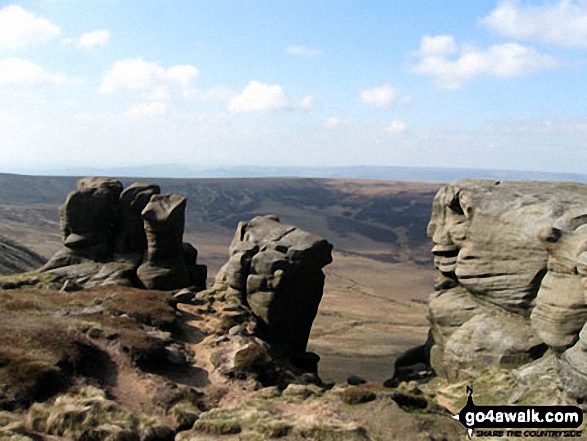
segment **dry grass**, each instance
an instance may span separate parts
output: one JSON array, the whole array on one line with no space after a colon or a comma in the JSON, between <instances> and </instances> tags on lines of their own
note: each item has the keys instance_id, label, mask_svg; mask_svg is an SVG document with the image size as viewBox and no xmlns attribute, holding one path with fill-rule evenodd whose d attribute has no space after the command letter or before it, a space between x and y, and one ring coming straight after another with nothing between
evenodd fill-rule
<instances>
[{"instance_id":1,"label":"dry grass","mask_svg":"<svg viewBox=\"0 0 587 441\"><path fill-rule=\"evenodd\" d=\"M102 384L107 384L109 359L103 348L109 346L119 347L135 363L144 367L149 367L164 362L164 350L161 342L149 337L144 326L170 330L174 328L175 312L164 300L166 293L128 288L104 287L69 293L30 288L0 291L0 333L3 337L0 341L0 409L24 408L34 401L41 401L71 385L77 375L92 378Z\"/></svg>"}]
</instances>

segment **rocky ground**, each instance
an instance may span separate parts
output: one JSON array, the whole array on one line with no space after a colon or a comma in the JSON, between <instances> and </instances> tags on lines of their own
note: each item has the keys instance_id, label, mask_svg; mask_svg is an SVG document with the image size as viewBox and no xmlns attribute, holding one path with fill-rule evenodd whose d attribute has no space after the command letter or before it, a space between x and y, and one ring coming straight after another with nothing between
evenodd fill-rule
<instances>
[{"instance_id":1,"label":"rocky ground","mask_svg":"<svg viewBox=\"0 0 587 441\"><path fill-rule=\"evenodd\" d=\"M285 439L347 440L458 439L463 429L448 417L448 413L415 385L405 383L396 388L385 388L380 383L350 384L325 384L313 377L298 376L283 367L269 375L270 369L244 369L257 349L249 348L221 364L218 360L228 341L241 338L227 328L227 318L235 315L218 304L195 299L186 290L176 298L173 293L114 286L71 291L55 277L30 273L1 279L0 304L0 322L3 338L0 345L0 438L15 440L130 440ZM225 374L226 363L242 363L242 373L237 369Z\"/></svg>"}]
</instances>

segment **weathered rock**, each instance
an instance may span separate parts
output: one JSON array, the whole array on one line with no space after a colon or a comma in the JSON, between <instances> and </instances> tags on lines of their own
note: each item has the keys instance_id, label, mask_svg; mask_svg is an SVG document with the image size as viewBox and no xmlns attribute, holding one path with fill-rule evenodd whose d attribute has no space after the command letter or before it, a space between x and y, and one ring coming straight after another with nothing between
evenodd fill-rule
<instances>
[{"instance_id":1,"label":"weathered rock","mask_svg":"<svg viewBox=\"0 0 587 441\"><path fill-rule=\"evenodd\" d=\"M153 195L160 194L160 186L146 183L134 183L123 191L118 202L117 223L117 230L114 248L116 253L137 253L141 254L147 249L147 240L143 225L143 219L141 214Z\"/></svg>"},{"instance_id":2,"label":"weathered rock","mask_svg":"<svg viewBox=\"0 0 587 441\"><path fill-rule=\"evenodd\" d=\"M474 369L474 365L520 365L532 359L545 348L541 341L560 353L577 341L579 331L587 319L587 311L579 270L583 243L587 242L582 226L587 216L587 186L581 184L509 183L466 180L453 183L440 190L435 198L428 233L434 242L435 265L439 273L435 285L436 292L429 302L429 318L435 343L430 353L431 364L438 373L447 375Z\"/></svg>"},{"instance_id":3,"label":"weathered rock","mask_svg":"<svg viewBox=\"0 0 587 441\"><path fill-rule=\"evenodd\" d=\"M573 345L579 339L579 333L587 320L587 309L584 280L585 274L581 261L582 254L587 244L587 205L583 210L567 213L556 221L550 229L546 231L542 238L548 251L548 271L541 284L531 318L533 327L542 340L557 352L562 352Z\"/></svg>"},{"instance_id":4,"label":"weathered rock","mask_svg":"<svg viewBox=\"0 0 587 441\"><path fill-rule=\"evenodd\" d=\"M235 301L248 305L263 325L259 332L274 348L291 355L304 353L308 341L310 330L322 297L324 281L323 267L332 261L331 252L333 247L326 240L306 232L295 227L281 224L275 216L259 216L248 222L240 222L229 249L230 259L217 276L215 285L234 290L230 297Z\"/></svg>"},{"instance_id":5,"label":"weathered rock","mask_svg":"<svg viewBox=\"0 0 587 441\"><path fill-rule=\"evenodd\" d=\"M113 227L115 221L117 201L122 190L122 185L118 180L111 178L84 178L77 181L77 190L69 194L64 205L60 206L60 225L64 246L71 251L73 256L89 259L95 261L105 261L111 257L113 250L113 242L114 238Z\"/></svg>"},{"instance_id":6,"label":"weathered rock","mask_svg":"<svg viewBox=\"0 0 587 441\"><path fill-rule=\"evenodd\" d=\"M137 275L145 287L152 289L170 290L188 286L192 284L198 286L205 285L205 267L194 265L197 253L193 247L184 245L182 241L185 223L186 198L172 194L169 195L154 195L144 209L142 215L144 222L144 228L147 236L148 250L147 260L137 269ZM191 262L192 272L188 267L184 253Z\"/></svg>"},{"instance_id":7,"label":"weathered rock","mask_svg":"<svg viewBox=\"0 0 587 441\"><path fill-rule=\"evenodd\" d=\"M60 209L61 226L64 248L53 256L49 262L40 269L44 271L57 270L62 277L69 279L75 276L76 282L88 287L99 285L125 285L167 290L191 286L198 290L205 289L206 277L206 266L197 264L197 251L192 245L182 242L185 220L186 199L177 195L159 195L159 186L145 183L135 183L122 192L122 183L112 178L85 178L78 181L76 191L70 193L65 203ZM79 272L80 267L94 269L82 276Z\"/></svg>"},{"instance_id":8,"label":"weathered rock","mask_svg":"<svg viewBox=\"0 0 587 441\"><path fill-rule=\"evenodd\" d=\"M182 241L185 223L186 198L178 195L172 194L168 195L154 195L142 213L148 244L148 258L137 270L137 275L146 288L169 290L189 286L189 275L183 255L183 245Z\"/></svg>"},{"instance_id":9,"label":"weathered rock","mask_svg":"<svg viewBox=\"0 0 587 441\"><path fill-rule=\"evenodd\" d=\"M229 344L224 344L222 348L212 354L211 361L214 367L220 372L224 374L233 374L242 371L249 371L257 365L262 365L267 359L268 346L265 342L255 337L240 337L236 336L228 339Z\"/></svg>"},{"instance_id":10,"label":"weathered rock","mask_svg":"<svg viewBox=\"0 0 587 441\"><path fill-rule=\"evenodd\" d=\"M474 316L455 331L445 343L443 363L445 375L452 380L464 376L473 377L490 365L506 368L518 367L534 360L542 356L548 347L536 337L527 323L527 319L521 316L504 314L488 316L483 314Z\"/></svg>"}]
</instances>

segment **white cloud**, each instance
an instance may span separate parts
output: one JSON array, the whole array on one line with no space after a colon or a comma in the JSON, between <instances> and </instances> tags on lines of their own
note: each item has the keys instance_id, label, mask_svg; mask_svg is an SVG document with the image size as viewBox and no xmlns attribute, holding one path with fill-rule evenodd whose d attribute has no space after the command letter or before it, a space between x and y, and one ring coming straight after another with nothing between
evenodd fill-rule
<instances>
[{"instance_id":1,"label":"white cloud","mask_svg":"<svg viewBox=\"0 0 587 441\"><path fill-rule=\"evenodd\" d=\"M395 97L395 91L392 86L388 82L378 87L373 88L364 90L360 92L360 99L364 102L373 105L377 107L388 107L392 104Z\"/></svg>"},{"instance_id":2,"label":"white cloud","mask_svg":"<svg viewBox=\"0 0 587 441\"><path fill-rule=\"evenodd\" d=\"M432 55L451 55L457 53L457 46L455 42L454 37L450 35L441 35L437 36L423 36L418 53L423 56Z\"/></svg>"},{"instance_id":3,"label":"white cloud","mask_svg":"<svg viewBox=\"0 0 587 441\"><path fill-rule=\"evenodd\" d=\"M198 78L200 74L198 69L193 66L189 65L174 65L166 70L165 75L167 79L178 84L185 89L189 88L194 80Z\"/></svg>"},{"instance_id":4,"label":"white cloud","mask_svg":"<svg viewBox=\"0 0 587 441\"><path fill-rule=\"evenodd\" d=\"M335 116L330 116L332 117L328 117L324 122L324 127L329 128L333 128L337 127L341 124L341 120L340 118Z\"/></svg>"},{"instance_id":5,"label":"white cloud","mask_svg":"<svg viewBox=\"0 0 587 441\"><path fill-rule=\"evenodd\" d=\"M78 45L79 47L88 48L99 46L103 46L108 43L110 38L110 34L108 30L99 30L82 34L79 40Z\"/></svg>"},{"instance_id":6,"label":"white cloud","mask_svg":"<svg viewBox=\"0 0 587 441\"><path fill-rule=\"evenodd\" d=\"M240 94L230 100L228 106L228 110L235 113L256 112L282 109L290 107L290 103L281 86L277 85L268 85L252 80Z\"/></svg>"},{"instance_id":7,"label":"white cloud","mask_svg":"<svg viewBox=\"0 0 587 441\"><path fill-rule=\"evenodd\" d=\"M37 86L45 84L57 84L67 82L71 80L63 74L51 74L41 67L27 60L16 58L5 58L0 60L0 87L9 86L19 86L24 87Z\"/></svg>"},{"instance_id":8,"label":"white cloud","mask_svg":"<svg viewBox=\"0 0 587 441\"><path fill-rule=\"evenodd\" d=\"M415 73L433 76L437 87L444 89L457 89L478 76L513 77L528 75L540 70L555 68L558 63L554 57L540 54L537 50L515 43L507 43L499 45L494 45L484 50L471 47L462 48L457 57L450 58L443 54L423 56L419 64L412 69Z\"/></svg>"},{"instance_id":9,"label":"white cloud","mask_svg":"<svg viewBox=\"0 0 587 441\"><path fill-rule=\"evenodd\" d=\"M492 11L489 15L480 20L481 24L496 31L501 35L518 38L529 39L571 47L587 48L587 5L586 1L564 0L558 2L539 6L530 5L522 6L510 1L505 2Z\"/></svg>"},{"instance_id":10,"label":"white cloud","mask_svg":"<svg viewBox=\"0 0 587 441\"><path fill-rule=\"evenodd\" d=\"M300 56L319 56L323 54L322 50L315 48L309 48L302 45L292 45L287 48L286 51L288 54Z\"/></svg>"},{"instance_id":11,"label":"white cloud","mask_svg":"<svg viewBox=\"0 0 587 441\"><path fill-rule=\"evenodd\" d=\"M312 107L314 99L313 96L309 95L306 95L299 100L298 105L300 107L304 109L309 109Z\"/></svg>"},{"instance_id":12,"label":"white cloud","mask_svg":"<svg viewBox=\"0 0 587 441\"><path fill-rule=\"evenodd\" d=\"M398 120L393 120L387 128L387 132L393 135L398 135L406 131L407 129L407 125L405 122Z\"/></svg>"},{"instance_id":13,"label":"white cloud","mask_svg":"<svg viewBox=\"0 0 587 441\"><path fill-rule=\"evenodd\" d=\"M176 65L166 69L161 66L157 63L150 63L145 61L140 58L135 59L128 59L117 62L114 66L103 78L99 91L100 94L113 94L126 91L137 92L145 92L149 97L161 98L165 93L166 87L172 85L180 86L183 93L190 88L193 81L198 78L199 73L198 69L190 65Z\"/></svg>"},{"instance_id":14,"label":"white cloud","mask_svg":"<svg viewBox=\"0 0 587 441\"><path fill-rule=\"evenodd\" d=\"M149 117L159 116L164 114L168 108L168 104L164 102L154 101L156 102L144 103L140 103L135 105L128 109L124 116L135 119L143 117Z\"/></svg>"},{"instance_id":15,"label":"white cloud","mask_svg":"<svg viewBox=\"0 0 587 441\"><path fill-rule=\"evenodd\" d=\"M0 10L0 49L9 50L15 50L30 45L43 43L62 34L60 28L46 19L29 12L19 6L13 5L9 5Z\"/></svg>"}]
</instances>

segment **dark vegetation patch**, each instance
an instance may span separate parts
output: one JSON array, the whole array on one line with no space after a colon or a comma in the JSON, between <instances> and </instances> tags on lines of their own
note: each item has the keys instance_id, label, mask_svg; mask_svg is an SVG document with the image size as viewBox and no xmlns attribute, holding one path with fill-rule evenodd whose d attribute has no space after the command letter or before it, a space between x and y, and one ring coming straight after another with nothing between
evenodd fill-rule
<instances>
[{"instance_id":1,"label":"dark vegetation patch","mask_svg":"<svg viewBox=\"0 0 587 441\"><path fill-rule=\"evenodd\" d=\"M0 397L0 410L22 409L36 401L43 401L79 381L107 388L114 385L117 367L111 358L111 353L122 352L139 367L153 369L165 362L164 342L150 336L148 332L154 329L173 331L175 323L175 310L164 301L165 293L124 287L99 287L71 293L29 288L0 291Z\"/></svg>"}]
</instances>

